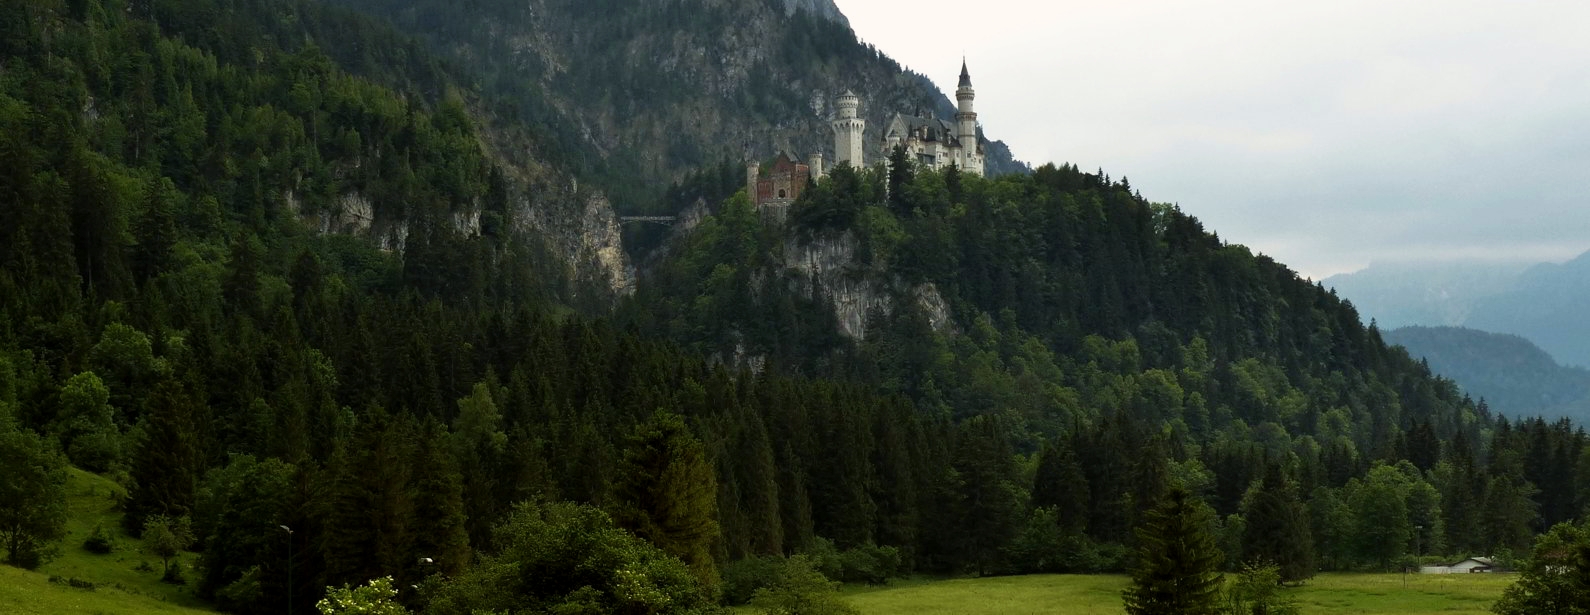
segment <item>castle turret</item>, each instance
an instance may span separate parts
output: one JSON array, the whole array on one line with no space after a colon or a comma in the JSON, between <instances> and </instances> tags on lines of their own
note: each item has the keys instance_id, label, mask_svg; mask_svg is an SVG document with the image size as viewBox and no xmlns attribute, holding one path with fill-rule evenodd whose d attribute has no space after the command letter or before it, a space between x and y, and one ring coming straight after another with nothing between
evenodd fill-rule
<instances>
[{"instance_id":1,"label":"castle turret","mask_svg":"<svg viewBox=\"0 0 1590 615\"><path fill-rule=\"evenodd\" d=\"M811 156L808 164L810 172L810 177L815 180L820 179L824 176L824 159L821 152L814 152Z\"/></svg>"},{"instance_id":2,"label":"castle turret","mask_svg":"<svg viewBox=\"0 0 1590 615\"><path fill-rule=\"evenodd\" d=\"M977 135L977 116L973 106L975 94L964 58L956 95L958 104L957 123L957 135L961 148L958 163L962 170L980 176L984 175L984 166Z\"/></svg>"},{"instance_id":3,"label":"castle turret","mask_svg":"<svg viewBox=\"0 0 1590 615\"><path fill-rule=\"evenodd\" d=\"M865 128L865 121L858 116L859 99L853 92L847 91L836 100L837 115L832 124L835 134L835 165L847 162L856 167L864 167L863 152L863 135Z\"/></svg>"}]
</instances>

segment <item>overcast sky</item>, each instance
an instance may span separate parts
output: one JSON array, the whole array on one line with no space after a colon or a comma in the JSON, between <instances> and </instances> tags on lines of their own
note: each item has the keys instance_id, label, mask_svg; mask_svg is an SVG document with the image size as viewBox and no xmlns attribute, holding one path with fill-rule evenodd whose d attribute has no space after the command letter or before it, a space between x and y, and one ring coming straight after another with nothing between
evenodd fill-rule
<instances>
[{"instance_id":1,"label":"overcast sky","mask_svg":"<svg viewBox=\"0 0 1590 615\"><path fill-rule=\"evenodd\" d=\"M1017 157L1030 163L1069 162L1128 179L1148 200L1176 203L1226 240L1248 245L1315 279L1362 268L1372 262L1443 259L1562 261L1590 248L1590 1L1347 0L1314 3L1264 1L1061 1L835 0L859 36L916 72L930 76L951 96L964 52L977 90L977 112L988 136L1008 142Z\"/></svg>"}]
</instances>

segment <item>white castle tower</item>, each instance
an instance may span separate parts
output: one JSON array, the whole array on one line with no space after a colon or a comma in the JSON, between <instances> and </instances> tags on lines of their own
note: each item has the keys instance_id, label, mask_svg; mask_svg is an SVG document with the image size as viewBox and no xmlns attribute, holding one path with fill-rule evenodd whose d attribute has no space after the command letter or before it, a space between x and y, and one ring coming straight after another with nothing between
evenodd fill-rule
<instances>
[{"instance_id":1,"label":"white castle tower","mask_svg":"<svg viewBox=\"0 0 1590 615\"><path fill-rule=\"evenodd\" d=\"M977 135L977 116L973 106L975 94L964 58L956 95L958 106L958 112L956 116L958 140L960 144L961 159L957 163L961 170L979 176L984 176L984 161Z\"/></svg>"},{"instance_id":2,"label":"white castle tower","mask_svg":"<svg viewBox=\"0 0 1590 615\"><path fill-rule=\"evenodd\" d=\"M848 90L836 100L837 116L831 123L835 132L835 165L846 162L855 167L864 167L863 152L863 136L866 121L858 116L859 98L852 92Z\"/></svg>"}]
</instances>

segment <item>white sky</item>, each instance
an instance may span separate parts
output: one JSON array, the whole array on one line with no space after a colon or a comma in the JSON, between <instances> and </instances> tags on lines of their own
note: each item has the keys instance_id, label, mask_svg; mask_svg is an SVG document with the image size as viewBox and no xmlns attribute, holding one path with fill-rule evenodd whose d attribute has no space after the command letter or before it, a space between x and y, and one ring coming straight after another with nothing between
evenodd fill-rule
<instances>
[{"instance_id":1,"label":"white sky","mask_svg":"<svg viewBox=\"0 0 1590 615\"><path fill-rule=\"evenodd\" d=\"M835 0L860 37L952 93L964 52L977 92L977 111L988 136L1008 142L1018 158L1033 164L1067 162L1126 178L1150 200L1177 203L1228 241L1246 244L1315 279L1364 267L1373 261L1464 260L1564 260L1590 249L1590 1L1352 0L1310 3L1245 0L1050 1Z\"/></svg>"}]
</instances>

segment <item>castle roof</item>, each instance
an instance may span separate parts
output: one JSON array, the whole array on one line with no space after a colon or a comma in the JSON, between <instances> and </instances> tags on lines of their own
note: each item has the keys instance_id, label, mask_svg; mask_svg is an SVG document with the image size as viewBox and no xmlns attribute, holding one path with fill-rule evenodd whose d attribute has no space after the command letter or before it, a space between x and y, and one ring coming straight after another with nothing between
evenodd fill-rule
<instances>
[{"instance_id":1,"label":"castle roof","mask_svg":"<svg viewBox=\"0 0 1590 615\"><path fill-rule=\"evenodd\" d=\"M914 137L927 142L942 142L952 146L958 146L959 142L955 127L950 123L938 118L930 117L910 116L903 114L896 114L891 122L885 138L895 138L908 139Z\"/></svg>"},{"instance_id":2,"label":"castle roof","mask_svg":"<svg viewBox=\"0 0 1590 615\"><path fill-rule=\"evenodd\" d=\"M965 59L963 57L963 64L959 79L958 87L971 87L972 85Z\"/></svg>"}]
</instances>

